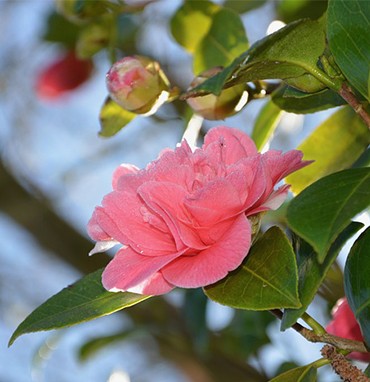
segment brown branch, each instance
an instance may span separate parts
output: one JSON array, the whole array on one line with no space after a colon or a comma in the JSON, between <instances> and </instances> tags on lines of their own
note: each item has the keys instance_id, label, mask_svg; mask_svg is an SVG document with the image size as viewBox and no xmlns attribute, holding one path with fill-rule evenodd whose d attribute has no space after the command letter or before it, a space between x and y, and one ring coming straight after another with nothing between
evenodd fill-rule
<instances>
[{"instance_id":1,"label":"brown branch","mask_svg":"<svg viewBox=\"0 0 370 382\"><path fill-rule=\"evenodd\" d=\"M339 88L339 93L341 96L354 110L362 119L368 127L370 130L370 116L361 103L359 102L351 88L344 82L343 83L340 89Z\"/></svg>"},{"instance_id":2,"label":"brown branch","mask_svg":"<svg viewBox=\"0 0 370 382\"><path fill-rule=\"evenodd\" d=\"M321 353L326 359L330 360L331 365L334 371L340 376L343 381L348 382L370 382L370 379L359 369L348 361L343 354L338 353L335 347L328 345L326 345L322 348Z\"/></svg>"},{"instance_id":3,"label":"brown branch","mask_svg":"<svg viewBox=\"0 0 370 382\"><path fill-rule=\"evenodd\" d=\"M306 328L298 323L296 323L291 327L309 341L315 343L326 343L334 346L339 349L364 353L368 352L363 342L347 339L329 334L330 333L318 334L315 333L311 330ZM270 311L272 314L281 320L283 316L283 314L279 309L275 309Z\"/></svg>"}]
</instances>

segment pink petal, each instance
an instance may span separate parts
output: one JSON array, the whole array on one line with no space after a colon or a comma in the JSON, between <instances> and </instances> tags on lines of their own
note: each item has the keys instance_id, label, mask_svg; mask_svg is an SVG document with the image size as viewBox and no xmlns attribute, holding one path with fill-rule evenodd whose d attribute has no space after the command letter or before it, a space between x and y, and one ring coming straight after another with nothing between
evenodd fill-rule
<instances>
[{"instance_id":1,"label":"pink petal","mask_svg":"<svg viewBox=\"0 0 370 382\"><path fill-rule=\"evenodd\" d=\"M115 191L105 196L103 200L103 207L97 208L98 221L103 230L109 234L113 238L123 244L129 245L135 250L141 253L149 256L167 254L176 252L175 244L166 224L163 221L155 212L149 211L146 205L135 195L129 192Z\"/></svg>"},{"instance_id":2,"label":"pink petal","mask_svg":"<svg viewBox=\"0 0 370 382\"><path fill-rule=\"evenodd\" d=\"M136 174L139 170L136 166L129 164L123 164L116 168L116 169L113 174L112 184L113 188L114 189L118 189L119 183L120 178L126 175L131 174Z\"/></svg>"},{"instance_id":3,"label":"pink petal","mask_svg":"<svg viewBox=\"0 0 370 382\"><path fill-rule=\"evenodd\" d=\"M288 185L284 185L271 193L269 197L261 204L259 204L246 212L246 216L254 215L254 214L265 211L270 210L275 210L279 208L284 202L286 199L290 186Z\"/></svg>"},{"instance_id":4,"label":"pink petal","mask_svg":"<svg viewBox=\"0 0 370 382\"><path fill-rule=\"evenodd\" d=\"M170 230L177 246L177 250L182 250L184 246L193 248L202 249L206 247L206 246L200 239L193 227L193 223L190 215L184 207L184 199L187 194L183 187L175 184L164 182L155 182L147 182L139 188L139 193L148 206L163 218Z\"/></svg>"},{"instance_id":5,"label":"pink petal","mask_svg":"<svg viewBox=\"0 0 370 382\"><path fill-rule=\"evenodd\" d=\"M159 295L167 293L174 289L174 285L167 282L162 275L160 271L152 276L141 283L127 290L129 292L148 295Z\"/></svg>"},{"instance_id":6,"label":"pink petal","mask_svg":"<svg viewBox=\"0 0 370 382\"><path fill-rule=\"evenodd\" d=\"M235 163L239 160L246 157L256 155L257 151L255 144L249 137L248 135L237 129L231 128L224 126L213 128L206 134L203 148L209 155L218 157L223 163L230 164Z\"/></svg>"},{"instance_id":7,"label":"pink petal","mask_svg":"<svg viewBox=\"0 0 370 382\"><path fill-rule=\"evenodd\" d=\"M236 218L235 222L222 238L209 248L193 255L183 255L162 268L162 274L167 281L172 284L180 287L191 288L202 287L216 282L225 277L227 273L237 268L242 262L247 255L250 248L251 240L251 226L243 213Z\"/></svg>"},{"instance_id":8,"label":"pink petal","mask_svg":"<svg viewBox=\"0 0 370 382\"><path fill-rule=\"evenodd\" d=\"M102 281L104 288L111 291L126 291L131 290L139 285L152 279L160 269L180 255L180 253L153 257L141 255L132 250L130 247L119 250L113 259L108 265L103 272ZM163 289L163 283L158 279L158 285Z\"/></svg>"},{"instance_id":9,"label":"pink petal","mask_svg":"<svg viewBox=\"0 0 370 382\"><path fill-rule=\"evenodd\" d=\"M91 238L96 241L108 241L112 240L112 236L111 236L104 230L102 228L99 223L98 214L99 216L99 209L102 207L98 207L94 210L93 214L88 223L87 228L88 233Z\"/></svg>"}]
</instances>

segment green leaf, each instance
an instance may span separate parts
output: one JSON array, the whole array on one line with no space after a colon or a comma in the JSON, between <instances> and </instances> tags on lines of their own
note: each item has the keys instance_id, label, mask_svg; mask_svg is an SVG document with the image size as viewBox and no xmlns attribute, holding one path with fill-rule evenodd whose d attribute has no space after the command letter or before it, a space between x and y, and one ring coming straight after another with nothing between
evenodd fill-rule
<instances>
[{"instance_id":1,"label":"green leaf","mask_svg":"<svg viewBox=\"0 0 370 382\"><path fill-rule=\"evenodd\" d=\"M370 276L370 258L369 254L370 244L370 228L366 228L368 229L362 233L353 246L347 259L344 272L345 280L345 289L347 298L350 306L356 317L356 318L360 325L366 344L370 347Z\"/></svg>"},{"instance_id":2,"label":"green leaf","mask_svg":"<svg viewBox=\"0 0 370 382\"><path fill-rule=\"evenodd\" d=\"M327 33L330 49L335 59L336 63L353 86L370 102L370 97L368 89L369 83L370 65L369 67L370 57L369 31L370 29L370 2L361 0L329 0L327 16Z\"/></svg>"},{"instance_id":3,"label":"green leaf","mask_svg":"<svg viewBox=\"0 0 370 382\"><path fill-rule=\"evenodd\" d=\"M84 277L72 285L64 289L49 299L32 312L18 327L12 336L9 342L9 346L21 335L32 332L57 329L77 324L100 317L111 314L122 309L129 307L147 299L151 297L127 292L122 292L112 293L104 289L101 283L101 278L102 270L99 270Z\"/></svg>"},{"instance_id":4,"label":"green leaf","mask_svg":"<svg viewBox=\"0 0 370 382\"><path fill-rule=\"evenodd\" d=\"M249 46L244 27L239 15L233 11L226 8L222 8L213 15L211 27L208 32L196 47L194 55L194 71L197 75L207 69L219 66L227 66L239 55L247 50Z\"/></svg>"},{"instance_id":5,"label":"green leaf","mask_svg":"<svg viewBox=\"0 0 370 382\"><path fill-rule=\"evenodd\" d=\"M90 340L83 344L79 350L78 355L80 361L85 361L93 356L98 352L104 348L108 346L125 340L134 333L134 329L123 331L113 335L98 337Z\"/></svg>"},{"instance_id":6,"label":"green leaf","mask_svg":"<svg viewBox=\"0 0 370 382\"><path fill-rule=\"evenodd\" d=\"M317 67L317 63L325 48L325 37L323 21L300 20L286 26L274 33L255 43L249 50L238 57L222 72L188 92L187 96L196 94L209 93L219 94L223 88L246 82L267 79L284 79L293 86L305 92L316 92L328 86L339 88L339 85L335 83Z\"/></svg>"},{"instance_id":7,"label":"green leaf","mask_svg":"<svg viewBox=\"0 0 370 382\"><path fill-rule=\"evenodd\" d=\"M311 135L297 147L304 153L304 160L315 160L313 163L296 173L290 175L286 178L286 182L290 184L293 192L298 193L318 179L330 174L350 167L361 155L366 149L370 142L370 132L366 126L354 111L348 106L337 111L315 129Z\"/></svg>"},{"instance_id":8,"label":"green leaf","mask_svg":"<svg viewBox=\"0 0 370 382\"><path fill-rule=\"evenodd\" d=\"M193 53L200 42L208 32L211 27L213 15L221 8L210 1L187 1L179 8L172 18L170 24L172 35L178 43L191 53Z\"/></svg>"},{"instance_id":9,"label":"green leaf","mask_svg":"<svg viewBox=\"0 0 370 382\"><path fill-rule=\"evenodd\" d=\"M316 368L312 367L311 365L307 365L290 370L276 377L269 381L270 382L316 382L317 380L317 372Z\"/></svg>"},{"instance_id":10,"label":"green leaf","mask_svg":"<svg viewBox=\"0 0 370 382\"><path fill-rule=\"evenodd\" d=\"M291 22L298 19L305 18L316 19L320 17L325 11L327 7L327 0L282 0L277 3L277 12L279 19L287 23Z\"/></svg>"},{"instance_id":11,"label":"green leaf","mask_svg":"<svg viewBox=\"0 0 370 382\"><path fill-rule=\"evenodd\" d=\"M301 305L298 296L298 281L297 266L293 250L288 239L282 231L277 227L271 227L256 243L251 249L243 264L239 268L232 272L222 280L204 289L207 296L211 299L221 304L236 308L254 310L268 310L278 308L299 308Z\"/></svg>"},{"instance_id":12,"label":"green leaf","mask_svg":"<svg viewBox=\"0 0 370 382\"><path fill-rule=\"evenodd\" d=\"M239 13L244 13L262 6L266 3L267 0L246 0L242 1L238 0L226 0L223 4L223 6L231 9Z\"/></svg>"},{"instance_id":13,"label":"green leaf","mask_svg":"<svg viewBox=\"0 0 370 382\"><path fill-rule=\"evenodd\" d=\"M291 113L302 114L313 113L319 111L346 104L343 98L331 89L326 89L313 93L306 93L298 90L286 85L283 85L273 92L272 97L273 102L282 109Z\"/></svg>"},{"instance_id":14,"label":"green leaf","mask_svg":"<svg viewBox=\"0 0 370 382\"><path fill-rule=\"evenodd\" d=\"M108 96L106 100L102 107L99 115L101 128L99 135L106 137L111 137L117 133L131 121L136 117L136 114L126 110L116 103Z\"/></svg>"},{"instance_id":15,"label":"green leaf","mask_svg":"<svg viewBox=\"0 0 370 382\"><path fill-rule=\"evenodd\" d=\"M351 218L369 206L370 198L370 168L356 168L335 173L319 180L307 188L290 202L287 213L287 221L292 230L310 244L314 248L318 255L318 262L323 263L330 247L339 234L349 223Z\"/></svg>"},{"instance_id":16,"label":"green leaf","mask_svg":"<svg viewBox=\"0 0 370 382\"><path fill-rule=\"evenodd\" d=\"M281 323L281 330L285 330L293 325L301 316L305 311L315 296L342 247L347 241L352 236L363 227L363 224L356 222L352 222L338 237L329 250L324 262L320 264L317 259L317 255L311 246L302 240L298 241L298 248L296 249L297 257L299 280L299 297L302 304L302 307L298 309L285 309Z\"/></svg>"},{"instance_id":17,"label":"green leaf","mask_svg":"<svg viewBox=\"0 0 370 382\"><path fill-rule=\"evenodd\" d=\"M270 137L273 133L277 126L280 121L282 114L282 110L278 107L270 99L264 106L260 112L255 122L251 136L255 143L258 150L260 151L265 145L268 141Z\"/></svg>"}]
</instances>

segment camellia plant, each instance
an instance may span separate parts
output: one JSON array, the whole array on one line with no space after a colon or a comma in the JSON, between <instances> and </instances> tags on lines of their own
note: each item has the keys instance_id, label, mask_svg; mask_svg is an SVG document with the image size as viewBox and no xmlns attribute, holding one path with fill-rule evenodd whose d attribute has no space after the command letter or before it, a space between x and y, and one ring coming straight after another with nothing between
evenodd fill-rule
<instances>
[{"instance_id":1,"label":"camellia plant","mask_svg":"<svg viewBox=\"0 0 370 382\"><path fill-rule=\"evenodd\" d=\"M234 1L184 1L172 16L169 25L173 39L193 57L194 81L183 88L165 69L168 65L131 47L140 25L136 20L152 2L57 0L59 13L51 16L46 40L74 47L77 56L91 64L97 52L107 52L112 62L106 78L108 95L100 111L101 136L112 137L136 118L151 118L170 104L185 124L185 137L176 148L166 148L142 170L131 164L121 164L113 174L112 190L95 209L88 225L88 234L97 243L90 253L95 255L120 245L109 263L53 296L28 316L14 332L9 344L25 333L67 327L125 309L135 323L132 329L157 327L155 337L164 355L181 365L179 354L200 363L214 381L236 380L286 382L317 382L319 368L329 364L343 381L369 381L370 317L370 229L353 219L369 207L370 199L369 143L370 139L370 45L369 41L370 1L338 0L304 2L292 10L287 1L275 2L276 10L286 26L250 45L241 16L266 2ZM322 352L312 364L280 368L275 374L253 367L245 360L269 342L265 327L277 317L282 332L293 328L309 342L323 342ZM265 149L284 113L308 114L332 108L336 109L296 149L285 152ZM208 299L235 309L235 315L229 326L217 333L206 327L205 314ZM228 127L227 118L261 99L265 100L249 136L239 129ZM329 311L340 297L329 326L319 322L306 311L317 296L324 297ZM343 247L356 233L357 237L348 253L343 276L336 260ZM204 120L227 119L217 127L195 129L193 114ZM184 295L182 308L175 307L161 297L175 289ZM100 341L101 346L126 338L126 331ZM83 345L82 358L98 343L99 338ZM55 25L71 28L68 42ZM192 130L201 143L197 145L186 136ZM364 362L356 366L351 359Z\"/></svg>"}]
</instances>

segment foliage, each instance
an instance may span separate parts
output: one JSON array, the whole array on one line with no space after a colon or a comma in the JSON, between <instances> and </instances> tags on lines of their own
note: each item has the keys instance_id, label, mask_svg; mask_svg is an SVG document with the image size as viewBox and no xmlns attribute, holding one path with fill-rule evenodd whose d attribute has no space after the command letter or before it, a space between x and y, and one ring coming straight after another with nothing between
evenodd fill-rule
<instances>
[{"instance_id":1,"label":"foliage","mask_svg":"<svg viewBox=\"0 0 370 382\"><path fill-rule=\"evenodd\" d=\"M221 381L230 373L230 380L267 381L317 381L317 369L328 362L321 359L311 364L294 368L276 376L270 372L268 376L245 362L245 356L257 355L262 346L267 343L266 328L271 321L263 311L272 311L281 318L281 331L292 327L299 331L296 323L301 317L311 329L307 329L323 342L334 343L323 327L307 314L306 310L325 283L341 249L363 225L351 220L368 208L370 200L370 173L366 163L358 168L358 159L364 158L370 139L370 74L370 45L367 37L370 21L370 2L358 0L329 0L325 11L326 2L304 1L293 2L286 0L279 3L276 10L288 24L281 29L250 45L242 15L264 5L263 1L226 1L221 5L208 1L184 1L171 18L169 26L173 39L191 56L194 76L218 66L218 73L194 88L182 89L174 76L167 75L173 83L168 85L168 97L160 104L172 103L177 116L190 124L189 109L185 99L219 94L225 89L242 86L249 99L242 106L246 108L263 98L264 103L255 121L251 136L261 151L271 140L286 112L306 115L336 107L332 114L318 126L299 146L306 160L314 160L313 164L286 178L295 196L289 203L286 214L272 222L276 225L266 230L263 219L262 229L242 265L220 281L203 289L186 291L182 307L175 307L158 297L124 311L133 318L135 329L88 341L80 351L82 360L117 341L125 341L129 334L139 328L152 329L163 355L177 362L180 356L200 359L216 382ZM137 43L142 12L152 5L149 1L134 5L121 1L102 0L98 2L58 0L58 12L48 18L45 40L74 50L80 58L95 60L98 53L105 53L113 63L122 55L142 54ZM151 297L124 292L110 293L101 286L99 270L53 296L27 317L14 332L10 344L19 336L30 332L60 328L103 316L135 305ZM346 295L362 329L365 343L370 347L369 229L360 235L350 250L344 273ZM101 136L112 137L134 119L147 117L124 109L108 95L100 111ZM218 332L207 327L206 315L208 299L236 309L235 315L229 327ZM349 352L351 344L344 341L335 347ZM159 62L164 73L168 63ZM241 110L233 108L229 116Z\"/></svg>"}]
</instances>

